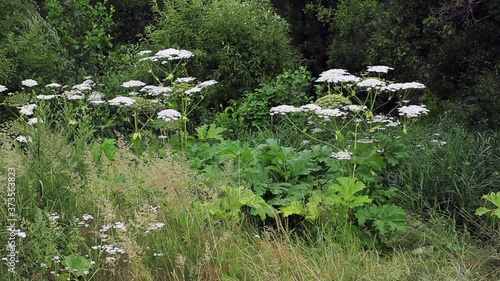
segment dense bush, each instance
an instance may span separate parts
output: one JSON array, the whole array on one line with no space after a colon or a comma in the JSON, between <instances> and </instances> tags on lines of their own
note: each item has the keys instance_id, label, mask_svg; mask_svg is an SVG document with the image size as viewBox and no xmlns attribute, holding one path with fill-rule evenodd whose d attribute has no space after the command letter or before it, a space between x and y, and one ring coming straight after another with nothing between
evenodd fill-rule
<instances>
[{"instance_id":1,"label":"dense bush","mask_svg":"<svg viewBox=\"0 0 500 281\"><path fill-rule=\"evenodd\" d=\"M36 6L31 1L23 0L8 0L0 2L0 10L2 11L0 15L0 84L8 86L19 85L21 80L30 78L49 82L54 81L63 81L67 62L64 56L65 52L55 31L46 21L42 19L36 9Z\"/></svg>"},{"instance_id":2,"label":"dense bush","mask_svg":"<svg viewBox=\"0 0 500 281\"><path fill-rule=\"evenodd\" d=\"M195 60L189 72L201 79L213 78L221 83L221 92L209 99L210 107L215 107L221 104L226 104L229 100L241 97L244 92L252 89L265 80L273 77L294 66L296 62L296 55L287 36L288 26L286 22L274 13L268 4L264 1L215 0L211 1L204 0L190 1L183 0L179 1L165 1L165 7L161 10L158 27L149 33L152 44L158 48L174 47L192 50L196 55Z\"/></svg>"}]
</instances>

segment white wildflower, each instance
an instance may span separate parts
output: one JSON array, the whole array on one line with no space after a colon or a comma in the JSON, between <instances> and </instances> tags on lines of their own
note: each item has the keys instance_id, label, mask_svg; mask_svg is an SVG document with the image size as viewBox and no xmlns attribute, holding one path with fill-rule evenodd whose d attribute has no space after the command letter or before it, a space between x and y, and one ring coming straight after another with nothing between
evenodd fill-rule
<instances>
[{"instance_id":1,"label":"white wildflower","mask_svg":"<svg viewBox=\"0 0 500 281\"><path fill-rule=\"evenodd\" d=\"M62 85L57 83L51 83L44 86L47 88L58 88L62 87Z\"/></svg>"},{"instance_id":2,"label":"white wildflower","mask_svg":"<svg viewBox=\"0 0 500 281\"><path fill-rule=\"evenodd\" d=\"M202 90L202 88L197 86L195 87L194 87L190 89L185 91L185 94L189 96L190 96L194 93L201 92Z\"/></svg>"},{"instance_id":3,"label":"white wildflower","mask_svg":"<svg viewBox=\"0 0 500 281\"><path fill-rule=\"evenodd\" d=\"M153 256L158 257L160 257L164 255L163 253L153 253Z\"/></svg>"},{"instance_id":4,"label":"white wildflower","mask_svg":"<svg viewBox=\"0 0 500 281\"><path fill-rule=\"evenodd\" d=\"M431 144L438 146L442 146L447 144L447 142L446 141L434 140L435 139L431 140Z\"/></svg>"},{"instance_id":5,"label":"white wildflower","mask_svg":"<svg viewBox=\"0 0 500 281\"><path fill-rule=\"evenodd\" d=\"M60 219L60 217L57 213L53 213L49 216L49 220L54 222Z\"/></svg>"},{"instance_id":6,"label":"white wildflower","mask_svg":"<svg viewBox=\"0 0 500 281\"><path fill-rule=\"evenodd\" d=\"M215 80L208 80L206 81L205 81L197 85L197 87L203 88L213 85L217 84L219 83Z\"/></svg>"},{"instance_id":7,"label":"white wildflower","mask_svg":"<svg viewBox=\"0 0 500 281\"><path fill-rule=\"evenodd\" d=\"M315 112L318 117L323 118L328 120L332 117L339 117L345 115L346 113L336 108L337 109L322 109Z\"/></svg>"},{"instance_id":8,"label":"white wildflower","mask_svg":"<svg viewBox=\"0 0 500 281\"><path fill-rule=\"evenodd\" d=\"M398 107L399 115L402 116L412 118L427 114L429 111L426 107L425 105L410 105L408 106L403 106L399 108Z\"/></svg>"},{"instance_id":9,"label":"white wildflower","mask_svg":"<svg viewBox=\"0 0 500 281\"><path fill-rule=\"evenodd\" d=\"M112 225L106 225L102 226L102 228L98 231L102 232L105 232L113 227Z\"/></svg>"},{"instance_id":10,"label":"white wildflower","mask_svg":"<svg viewBox=\"0 0 500 281\"><path fill-rule=\"evenodd\" d=\"M80 95L74 94L76 95L71 95L66 98L69 100L80 100L84 99L84 95Z\"/></svg>"},{"instance_id":11,"label":"white wildflower","mask_svg":"<svg viewBox=\"0 0 500 281\"><path fill-rule=\"evenodd\" d=\"M21 82L22 84L23 85L27 87L33 87L38 85L38 82L32 79L26 79Z\"/></svg>"},{"instance_id":12,"label":"white wildflower","mask_svg":"<svg viewBox=\"0 0 500 281\"><path fill-rule=\"evenodd\" d=\"M186 50L179 50L171 48L163 50L157 52L154 56L155 57L161 59L161 58L165 58L169 60L185 59L193 56L195 55L191 52Z\"/></svg>"},{"instance_id":13,"label":"white wildflower","mask_svg":"<svg viewBox=\"0 0 500 281\"><path fill-rule=\"evenodd\" d=\"M135 103L135 100L131 98L127 97L119 96L113 99L108 101L109 104L114 106L118 106L122 105L125 106L129 106Z\"/></svg>"},{"instance_id":14,"label":"white wildflower","mask_svg":"<svg viewBox=\"0 0 500 281\"><path fill-rule=\"evenodd\" d=\"M90 101L90 103L96 105L105 103L105 101L99 100L93 100L95 101Z\"/></svg>"},{"instance_id":15,"label":"white wildflower","mask_svg":"<svg viewBox=\"0 0 500 281\"><path fill-rule=\"evenodd\" d=\"M272 116L276 114L284 115L288 113L299 112L300 112L300 109L290 105L279 105L281 106L272 107L270 110L270 115Z\"/></svg>"},{"instance_id":16,"label":"white wildflower","mask_svg":"<svg viewBox=\"0 0 500 281\"><path fill-rule=\"evenodd\" d=\"M161 94L167 93L172 91L172 88L170 87L159 86L147 85L148 86L144 86L140 91L142 92L146 92L147 95L152 96L157 96Z\"/></svg>"},{"instance_id":17,"label":"white wildflower","mask_svg":"<svg viewBox=\"0 0 500 281\"><path fill-rule=\"evenodd\" d=\"M143 55L152 53L152 51L150 50L144 50L142 51L141 51L137 54L141 56Z\"/></svg>"},{"instance_id":18,"label":"white wildflower","mask_svg":"<svg viewBox=\"0 0 500 281\"><path fill-rule=\"evenodd\" d=\"M146 233L150 233L152 231L157 230L161 228L166 224L160 222L158 223L156 223L151 225L147 228Z\"/></svg>"},{"instance_id":19,"label":"white wildflower","mask_svg":"<svg viewBox=\"0 0 500 281\"><path fill-rule=\"evenodd\" d=\"M299 108L301 112L315 112L323 109L323 108L315 104L306 104L308 105L304 105Z\"/></svg>"},{"instance_id":20,"label":"white wildflower","mask_svg":"<svg viewBox=\"0 0 500 281\"><path fill-rule=\"evenodd\" d=\"M27 137L20 135L15 139L15 140L19 142L24 143L32 142L32 138L28 136L29 137Z\"/></svg>"},{"instance_id":21,"label":"white wildflower","mask_svg":"<svg viewBox=\"0 0 500 281\"><path fill-rule=\"evenodd\" d=\"M95 85L95 82L89 79L86 80L80 84L75 85L71 88L73 89L81 91L91 90Z\"/></svg>"},{"instance_id":22,"label":"white wildflower","mask_svg":"<svg viewBox=\"0 0 500 281\"><path fill-rule=\"evenodd\" d=\"M167 109L160 111L158 114L158 118L161 119L162 119L167 122L173 121L177 120L182 117L181 113L173 109Z\"/></svg>"},{"instance_id":23,"label":"white wildflower","mask_svg":"<svg viewBox=\"0 0 500 281\"><path fill-rule=\"evenodd\" d=\"M350 160L351 158L352 153L348 151L338 151L340 152L335 152L331 154L331 157L340 160Z\"/></svg>"},{"instance_id":24,"label":"white wildflower","mask_svg":"<svg viewBox=\"0 0 500 281\"><path fill-rule=\"evenodd\" d=\"M360 139L356 140L357 143L370 144L376 142L376 140L374 139L368 138L370 139Z\"/></svg>"},{"instance_id":25,"label":"white wildflower","mask_svg":"<svg viewBox=\"0 0 500 281\"><path fill-rule=\"evenodd\" d=\"M338 83L358 82L361 78L350 74L345 70L343 69L331 69L321 73L320 76L315 82L321 82Z\"/></svg>"},{"instance_id":26,"label":"white wildflower","mask_svg":"<svg viewBox=\"0 0 500 281\"><path fill-rule=\"evenodd\" d=\"M126 230L126 227L123 222L116 222L114 226L113 227L113 228L118 229L124 231Z\"/></svg>"},{"instance_id":27,"label":"white wildflower","mask_svg":"<svg viewBox=\"0 0 500 281\"><path fill-rule=\"evenodd\" d=\"M406 83L396 83L390 84L386 86L381 87L381 90L384 91L390 91L394 92L399 90L418 89L422 89L427 87L424 84L416 82L408 82Z\"/></svg>"},{"instance_id":28,"label":"white wildflower","mask_svg":"<svg viewBox=\"0 0 500 281\"><path fill-rule=\"evenodd\" d=\"M353 112L358 112L365 111L367 108L367 106L357 105L347 105L343 107L342 108L342 109L347 110Z\"/></svg>"},{"instance_id":29,"label":"white wildflower","mask_svg":"<svg viewBox=\"0 0 500 281\"><path fill-rule=\"evenodd\" d=\"M197 79L193 77L180 77L182 78L178 78L174 81L177 83L188 83L193 81Z\"/></svg>"},{"instance_id":30,"label":"white wildflower","mask_svg":"<svg viewBox=\"0 0 500 281\"><path fill-rule=\"evenodd\" d=\"M319 128L313 128L311 131L314 133L320 133L324 131L323 129Z\"/></svg>"},{"instance_id":31,"label":"white wildflower","mask_svg":"<svg viewBox=\"0 0 500 281\"><path fill-rule=\"evenodd\" d=\"M42 100L49 100L57 97L60 95L37 95L36 98Z\"/></svg>"},{"instance_id":32,"label":"white wildflower","mask_svg":"<svg viewBox=\"0 0 500 281\"><path fill-rule=\"evenodd\" d=\"M129 80L131 81L124 82L121 86L126 88L137 87L141 87L146 85L147 84L141 81L135 80Z\"/></svg>"},{"instance_id":33,"label":"white wildflower","mask_svg":"<svg viewBox=\"0 0 500 281\"><path fill-rule=\"evenodd\" d=\"M367 78L357 84L358 87L375 88L381 87L386 85L386 83L385 82L375 78Z\"/></svg>"},{"instance_id":34,"label":"white wildflower","mask_svg":"<svg viewBox=\"0 0 500 281\"><path fill-rule=\"evenodd\" d=\"M38 119L39 118L29 118L27 124L29 125L33 125L39 123L37 122L43 123L43 121Z\"/></svg>"},{"instance_id":35,"label":"white wildflower","mask_svg":"<svg viewBox=\"0 0 500 281\"><path fill-rule=\"evenodd\" d=\"M102 93L96 92L92 92L92 93L88 98L89 101L102 101L103 96Z\"/></svg>"},{"instance_id":36,"label":"white wildflower","mask_svg":"<svg viewBox=\"0 0 500 281\"><path fill-rule=\"evenodd\" d=\"M93 216L89 214L84 214L82 218L84 221L91 220L93 219Z\"/></svg>"},{"instance_id":37,"label":"white wildflower","mask_svg":"<svg viewBox=\"0 0 500 281\"><path fill-rule=\"evenodd\" d=\"M308 140L303 140L301 143L301 145L306 145L310 144L310 141Z\"/></svg>"},{"instance_id":38,"label":"white wildflower","mask_svg":"<svg viewBox=\"0 0 500 281\"><path fill-rule=\"evenodd\" d=\"M9 89L5 86L4 85L0 85L0 93L8 90Z\"/></svg>"},{"instance_id":39,"label":"white wildflower","mask_svg":"<svg viewBox=\"0 0 500 281\"><path fill-rule=\"evenodd\" d=\"M40 263L40 267L44 269L47 269L48 268L47 264L43 263Z\"/></svg>"},{"instance_id":40,"label":"white wildflower","mask_svg":"<svg viewBox=\"0 0 500 281\"><path fill-rule=\"evenodd\" d=\"M378 65L376 66L368 66L367 69L368 72L385 73L386 73L390 70L394 70L394 68L386 66Z\"/></svg>"}]
</instances>

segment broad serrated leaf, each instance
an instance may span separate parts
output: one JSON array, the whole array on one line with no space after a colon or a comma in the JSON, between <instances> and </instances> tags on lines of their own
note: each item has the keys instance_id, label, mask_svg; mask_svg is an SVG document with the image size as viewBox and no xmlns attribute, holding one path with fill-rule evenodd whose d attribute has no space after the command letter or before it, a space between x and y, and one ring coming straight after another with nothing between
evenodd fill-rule
<instances>
[{"instance_id":1,"label":"broad serrated leaf","mask_svg":"<svg viewBox=\"0 0 500 281\"><path fill-rule=\"evenodd\" d=\"M493 203L496 207L500 208L500 192L494 193L493 192L483 196L482 198L489 201L489 202Z\"/></svg>"},{"instance_id":2,"label":"broad serrated leaf","mask_svg":"<svg viewBox=\"0 0 500 281\"><path fill-rule=\"evenodd\" d=\"M285 218L291 215L297 215L304 216L306 213L306 209L303 202L301 201L292 201L288 206L284 206L280 208L280 210Z\"/></svg>"}]
</instances>

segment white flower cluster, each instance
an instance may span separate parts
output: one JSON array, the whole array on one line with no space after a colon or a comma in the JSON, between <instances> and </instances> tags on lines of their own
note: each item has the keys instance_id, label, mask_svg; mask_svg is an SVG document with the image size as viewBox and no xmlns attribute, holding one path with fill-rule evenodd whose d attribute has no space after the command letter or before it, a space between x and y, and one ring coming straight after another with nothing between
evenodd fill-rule
<instances>
[{"instance_id":1,"label":"white flower cluster","mask_svg":"<svg viewBox=\"0 0 500 281\"><path fill-rule=\"evenodd\" d=\"M346 113L336 108L334 109L323 109L315 111L316 115L318 115L318 117L322 118L328 121L329 120L333 117L339 117L345 115L346 115Z\"/></svg>"},{"instance_id":2,"label":"white flower cluster","mask_svg":"<svg viewBox=\"0 0 500 281\"><path fill-rule=\"evenodd\" d=\"M151 225L147 228L146 233L151 233L149 232L157 230L161 228L166 224L160 222L158 223L156 223Z\"/></svg>"},{"instance_id":3,"label":"white flower cluster","mask_svg":"<svg viewBox=\"0 0 500 281\"><path fill-rule=\"evenodd\" d=\"M141 56L144 55L151 53L153 52L150 50L145 50L141 51L137 54Z\"/></svg>"},{"instance_id":4,"label":"white flower cluster","mask_svg":"<svg viewBox=\"0 0 500 281\"><path fill-rule=\"evenodd\" d=\"M9 89L5 86L4 85L0 85L0 93L8 90Z\"/></svg>"},{"instance_id":5,"label":"white flower cluster","mask_svg":"<svg viewBox=\"0 0 500 281\"><path fill-rule=\"evenodd\" d=\"M185 92L186 95L190 96L194 93L201 92L202 88L203 90L204 88L218 83L217 81L213 80L209 80L205 81L186 91Z\"/></svg>"},{"instance_id":6,"label":"white flower cluster","mask_svg":"<svg viewBox=\"0 0 500 281\"><path fill-rule=\"evenodd\" d=\"M163 110L158 113L158 118L163 120L167 122L175 121L182 117L181 113L173 109L167 109Z\"/></svg>"},{"instance_id":7,"label":"white flower cluster","mask_svg":"<svg viewBox=\"0 0 500 281\"><path fill-rule=\"evenodd\" d=\"M272 107L270 110L270 115L272 116L277 114L282 115L284 115L288 113L299 112L300 112L300 109L290 105L278 105L280 106Z\"/></svg>"},{"instance_id":8,"label":"white flower cluster","mask_svg":"<svg viewBox=\"0 0 500 281\"><path fill-rule=\"evenodd\" d=\"M141 81L135 80L129 80L131 81L124 82L121 86L125 88L137 87L141 87L146 85L147 84Z\"/></svg>"},{"instance_id":9,"label":"white flower cluster","mask_svg":"<svg viewBox=\"0 0 500 281\"><path fill-rule=\"evenodd\" d=\"M429 111L426 107L425 105L410 105L408 106L403 106L399 108L398 107L399 115L402 116L412 118L418 117L421 115L426 115Z\"/></svg>"},{"instance_id":10,"label":"white flower cluster","mask_svg":"<svg viewBox=\"0 0 500 281\"><path fill-rule=\"evenodd\" d=\"M42 100L49 100L60 96L58 95L37 95L36 98Z\"/></svg>"},{"instance_id":11,"label":"white flower cluster","mask_svg":"<svg viewBox=\"0 0 500 281\"><path fill-rule=\"evenodd\" d=\"M53 213L49 216L49 220L53 222L54 222L60 219L60 218L59 214L55 213Z\"/></svg>"},{"instance_id":12,"label":"white flower cluster","mask_svg":"<svg viewBox=\"0 0 500 281\"><path fill-rule=\"evenodd\" d=\"M47 88L59 88L63 86L57 83L51 83L44 86Z\"/></svg>"},{"instance_id":13,"label":"white flower cluster","mask_svg":"<svg viewBox=\"0 0 500 281\"><path fill-rule=\"evenodd\" d=\"M182 78L178 78L174 81L177 83L188 83L193 81L197 79L193 77L180 77Z\"/></svg>"},{"instance_id":14,"label":"white flower cluster","mask_svg":"<svg viewBox=\"0 0 500 281\"><path fill-rule=\"evenodd\" d=\"M28 136L29 137L27 137L20 135L15 139L15 140L19 142L24 143L32 142L32 138Z\"/></svg>"},{"instance_id":15,"label":"white flower cluster","mask_svg":"<svg viewBox=\"0 0 500 281\"><path fill-rule=\"evenodd\" d=\"M342 109L357 113L358 112L365 111L367 108L367 106L357 105L347 105L343 107L342 108Z\"/></svg>"},{"instance_id":16,"label":"white flower cluster","mask_svg":"<svg viewBox=\"0 0 500 281\"><path fill-rule=\"evenodd\" d=\"M384 91L390 91L394 92L399 90L418 89L422 89L427 87L424 84L416 82L407 82L405 83L396 83L390 84L386 86L381 87L381 90Z\"/></svg>"},{"instance_id":17,"label":"white flower cluster","mask_svg":"<svg viewBox=\"0 0 500 281\"><path fill-rule=\"evenodd\" d=\"M323 109L319 106L315 104L306 104L308 105L304 105L299 108L301 112L315 112Z\"/></svg>"},{"instance_id":18,"label":"white flower cluster","mask_svg":"<svg viewBox=\"0 0 500 281\"><path fill-rule=\"evenodd\" d=\"M34 113L33 111L36 109L37 105L35 104L30 104L19 107L17 108L20 109L20 113L27 116L33 115Z\"/></svg>"},{"instance_id":19,"label":"white flower cluster","mask_svg":"<svg viewBox=\"0 0 500 281\"><path fill-rule=\"evenodd\" d=\"M146 57L139 60L140 61L149 60L153 61L157 61L162 59L173 60L185 59L193 57L195 55L191 52L186 50L179 50L171 48L159 51L154 55L150 57ZM165 63L166 61L162 62Z\"/></svg>"},{"instance_id":20,"label":"white flower cluster","mask_svg":"<svg viewBox=\"0 0 500 281\"><path fill-rule=\"evenodd\" d=\"M367 69L368 72L384 73L388 73L389 70L394 70L394 68L386 66L378 65L376 66L368 66Z\"/></svg>"},{"instance_id":21,"label":"white flower cluster","mask_svg":"<svg viewBox=\"0 0 500 281\"><path fill-rule=\"evenodd\" d=\"M433 139L432 141L431 139L431 144L435 145L436 146L442 146L447 144L447 142L446 141L442 141Z\"/></svg>"},{"instance_id":22,"label":"white flower cluster","mask_svg":"<svg viewBox=\"0 0 500 281\"><path fill-rule=\"evenodd\" d=\"M80 84L75 85L71 88L78 91L85 91L90 90L95 86L95 82L89 79L86 80Z\"/></svg>"},{"instance_id":23,"label":"white flower cluster","mask_svg":"<svg viewBox=\"0 0 500 281\"><path fill-rule=\"evenodd\" d=\"M29 118L27 124L29 125L33 125L39 123L37 122L43 123L43 121L38 119L39 118Z\"/></svg>"},{"instance_id":24,"label":"white flower cluster","mask_svg":"<svg viewBox=\"0 0 500 281\"><path fill-rule=\"evenodd\" d=\"M117 97L115 97L115 98L108 101L109 104L115 106L122 106L120 105L126 106L130 106L134 104L135 102L135 100L131 98L127 97L119 96Z\"/></svg>"},{"instance_id":25,"label":"white flower cluster","mask_svg":"<svg viewBox=\"0 0 500 281\"><path fill-rule=\"evenodd\" d=\"M99 249L103 249L107 254L115 255L116 254L125 254L125 250L123 249L112 245L106 244L107 245L102 245L92 246L91 248L95 250Z\"/></svg>"},{"instance_id":26,"label":"white flower cluster","mask_svg":"<svg viewBox=\"0 0 500 281\"><path fill-rule=\"evenodd\" d=\"M147 94L145 95L153 96L157 96L161 94L166 94L164 93L172 92L172 88L170 87L159 86L147 85L148 86L144 86L140 91L140 92L144 92Z\"/></svg>"},{"instance_id":27,"label":"white flower cluster","mask_svg":"<svg viewBox=\"0 0 500 281\"><path fill-rule=\"evenodd\" d=\"M319 82L338 83L342 83L357 82L362 79L358 77L350 74L345 70L343 69L331 69L321 73L320 76L315 82Z\"/></svg>"},{"instance_id":28,"label":"white flower cluster","mask_svg":"<svg viewBox=\"0 0 500 281\"><path fill-rule=\"evenodd\" d=\"M350 160L352 155L352 153L346 150L345 151L341 151L332 153L331 156L333 158L340 160Z\"/></svg>"},{"instance_id":29,"label":"white flower cluster","mask_svg":"<svg viewBox=\"0 0 500 281\"><path fill-rule=\"evenodd\" d=\"M82 225L87 228L88 226L89 228L89 222L87 221L92 220L93 220L93 216L88 214L83 214L81 222L78 218L78 220L77 224L80 225Z\"/></svg>"},{"instance_id":30,"label":"white flower cluster","mask_svg":"<svg viewBox=\"0 0 500 281\"><path fill-rule=\"evenodd\" d=\"M377 89L382 87L386 85L386 83L385 82L375 78L368 78L356 84L358 87L362 87L370 89L372 88L376 88Z\"/></svg>"},{"instance_id":31,"label":"white flower cluster","mask_svg":"<svg viewBox=\"0 0 500 281\"><path fill-rule=\"evenodd\" d=\"M22 84L23 85L27 87L33 87L38 85L38 82L32 79L26 79L21 82Z\"/></svg>"},{"instance_id":32,"label":"white flower cluster","mask_svg":"<svg viewBox=\"0 0 500 281\"><path fill-rule=\"evenodd\" d=\"M401 125L401 123L393 118L394 117L390 117L383 115L376 115L371 119L367 121L368 124L375 123L382 123L387 127L395 127Z\"/></svg>"}]
</instances>

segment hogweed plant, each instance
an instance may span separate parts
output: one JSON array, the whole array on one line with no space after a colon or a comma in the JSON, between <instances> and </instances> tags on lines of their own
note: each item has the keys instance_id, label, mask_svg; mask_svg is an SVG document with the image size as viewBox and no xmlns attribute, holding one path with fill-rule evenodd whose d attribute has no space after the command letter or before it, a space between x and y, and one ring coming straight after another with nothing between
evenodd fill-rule
<instances>
[{"instance_id":1,"label":"hogweed plant","mask_svg":"<svg viewBox=\"0 0 500 281\"><path fill-rule=\"evenodd\" d=\"M378 77L359 77L351 74L343 69L333 69L323 72L315 82L326 83L321 89L327 89L327 93L315 103L298 107L287 105L282 105L271 108L270 113L273 123L283 120L305 136L307 141L315 142L332 148L331 158L339 160L341 176L337 179L341 184L333 183L322 190L313 192L307 201L295 201L281 209L284 215L301 215L311 220L319 219L321 212L327 212L333 222L345 225L356 216L359 227L370 226L371 232L382 236L405 227L405 211L389 203L397 191L392 187L384 187L382 183L383 176L388 167L397 165L407 154L402 143L398 139L407 132L407 126L417 118L429 112L425 105L410 105L408 99L411 90L425 89L423 84L417 82L403 83L392 83L379 76L393 69L386 66L369 66L368 73L378 73Z\"/></svg>"}]
</instances>

